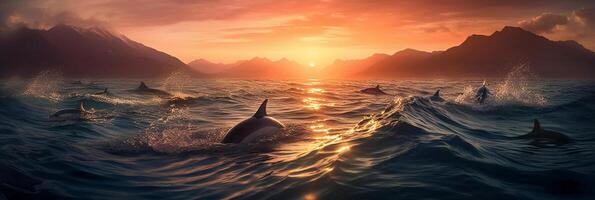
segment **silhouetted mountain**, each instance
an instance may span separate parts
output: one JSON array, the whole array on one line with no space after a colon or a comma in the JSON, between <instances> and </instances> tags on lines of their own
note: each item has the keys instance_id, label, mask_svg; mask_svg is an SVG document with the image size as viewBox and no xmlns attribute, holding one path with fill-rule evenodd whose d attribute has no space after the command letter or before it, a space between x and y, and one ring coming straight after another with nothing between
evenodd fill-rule
<instances>
[{"instance_id":1,"label":"silhouetted mountain","mask_svg":"<svg viewBox=\"0 0 595 200\"><path fill-rule=\"evenodd\" d=\"M205 59L198 59L188 63L188 64L191 68L192 69L198 72L206 74L216 74L227 70L232 67L236 66L239 63L228 64L218 63L214 63L209 61Z\"/></svg>"},{"instance_id":2,"label":"silhouetted mountain","mask_svg":"<svg viewBox=\"0 0 595 200\"><path fill-rule=\"evenodd\" d=\"M339 59L335 60L332 64L327 66L321 71L322 77L333 78L340 78L352 76L362 72L372 65L382 60L389 58L390 56L386 54L375 54L364 59L356 60L358 59L352 60L343 60Z\"/></svg>"},{"instance_id":3,"label":"silhouetted mountain","mask_svg":"<svg viewBox=\"0 0 595 200\"><path fill-rule=\"evenodd\" d=\"M42 70L51 69L56 70L69 77L93 77L97 78L130 77L155 77L164 76L176 70L186 70L187 66L176 58L119 35L115 35L108 31L100 28L82 28L65 25L58 25L48 30L36 30L23 27L9 32L3 32L0 41L0 71L3 76L15 75L30 76Z\"/></svg>"},{"instance_id":4,"label":"silhouetted mountain","mask_svg":"<svg viewBox=\"0 0 595 200\"><path fill-rule=\"evenodd\" d=\"M231 78L265 79L285 79L304 78L308 78L308 75L313 74L312 70L314 70L299 64L299 63L283 58L277 61L272 61L266 58L255 57L255 58L245 61L240 61L234 66L223 72L219 74L220 77Z\"/></svg>"},{"instance_id":5,"label":"silhouetted mountain","mask_svg":"<svg viewBox=\"0 0 595 200\"><path fill-rule=\"evenodd\" d=\"M524 30L520 28L507 26L489 36L479 35L469 36L461 45L450 48L445 51L431 53L412 50L401 51L390 57L374 64L359 75L367 77L381 77L386 78L405 77L420 78L429 77L502 77L514 67L521 64L529 64L532 71L541 77L558 78L592 78L595 74L595 54L574 41L551 41L546 38Z\"/></svg>"}]
</instances>

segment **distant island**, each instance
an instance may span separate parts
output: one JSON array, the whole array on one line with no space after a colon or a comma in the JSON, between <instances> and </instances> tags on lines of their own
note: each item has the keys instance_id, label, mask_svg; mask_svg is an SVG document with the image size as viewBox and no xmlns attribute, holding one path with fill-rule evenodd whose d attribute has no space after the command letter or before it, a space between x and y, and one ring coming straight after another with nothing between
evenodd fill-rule
<instances>
[{"instance_id":1,"label":"distant island","mask_svg":"<svg viewBox=\"0 0 595 200\"><path fill-rule=\"evenodd\" d=\"M368 79L381 78L443 78L502 77L514 67L523 64L530 65L533 72L541 78L595 78L595 53L574 41L553 41L517 27L508 26L488 36L482 35L471 35L461 44L443 51L427 52L410 49L399 51L392 55L378 54L359 60L337 60L329 66L312 68L284 58L276 61L258 57L229 64L214 63L204 59L199 59L186 64L172 56L101 28L83 28L65 25L58 25L47 30L32 29L24 27L0 33L0 77L17 76L31 76L44 70L56 70L68 77L113 78L151 78L162 77L179 70L187 71L197 77L252 79L294 79L314 77L331 78L364 78Z\"/></svg>"}]
</instances>

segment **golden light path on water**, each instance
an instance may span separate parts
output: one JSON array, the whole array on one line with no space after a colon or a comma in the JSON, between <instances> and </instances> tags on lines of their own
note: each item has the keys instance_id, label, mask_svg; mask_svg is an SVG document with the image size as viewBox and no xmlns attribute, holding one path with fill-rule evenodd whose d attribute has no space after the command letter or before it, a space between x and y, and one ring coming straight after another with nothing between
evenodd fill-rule
<instances>
[{"instance_id":1,"label":"golden light path on water","mask_svg":"<svg viewBox=\"0 0 595 200\"><path fill-rule=\"evenodd\" d=\"M271 156L272 158L268 163L287 162L301 163L290 168L275 173L276 175L307 180L315 180L334 170L334 163L341 158L343 154L349 153L352 146L349 142L342 141L343 137L347 134L353 133L353 130L343 131L336 131L332 125L326 124L330 117L324 114L325 111L337 109L333 107L339 103L334 100L325 97L325 93L334 89L332 88L325 88L321 81L317 80L310 80L302 84L305 88L299 90L304 91L302 99L302 105L305 110L312 113L315 118L305 126L309 135L306 140L281 144ZM316 194L312 193L305 195L303 199L316 199ZM304 159L314 154L319 156L319 159Z\"/></svg>"}]
</instances>

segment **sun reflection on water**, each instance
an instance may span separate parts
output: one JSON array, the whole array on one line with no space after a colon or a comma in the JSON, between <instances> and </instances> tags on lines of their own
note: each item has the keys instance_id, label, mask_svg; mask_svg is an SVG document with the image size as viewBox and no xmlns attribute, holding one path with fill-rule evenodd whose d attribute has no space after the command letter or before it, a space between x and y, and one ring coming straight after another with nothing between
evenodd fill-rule
<instances>
[{"instance_id":1,"label":"sun reflection on water","mask_svg":"<svg viewBox=\"0 0 595 200\"><path fill-rule=\"evenodd\" d=\"M308 88L308 93L313 94L321 94L325 92L325 90L321 88L310 88L309 90Z\"/></svg>"},{"instance_id":2,"label":"sun reflection on water","mask_svg":"<svg viewBox=\"0 0 595 200\"><path fill-rule=\"evenodd\" d=\"M282 174L289 177L302 178L309 179L318 177L331 172L335 169L334 163L343 154L350 151L352 146L343 144L339 146L337 142L343 137L344 132L337 132L338 128L333 127L333 124L329 124L329 121L333 121L332 118L319 111L322 109L334 109L336 102L331 98L327 98L327 92L333 88L324 88L319 80L312 80L302 83L303 89L301 94L304 110L312 113L315 118L305 124L305 128L309 131L309 135L308 140L303 140L298 142L286 143L279 146L276 150L274 158L267 162L292 162L303 163L303 165L296 166L284 172L278 172L278 176ZM312 159L303 160L308 155L314 154L319 154L325 158L322 159ZM306 199L316 199L315 194L310 194L304 197Z\"/></svg>"},{"instance_id":3,"label":"sun reflection on water","mask_svg":"<svg viewBox=\"0 0 595 200\"><path fill-rule=\"evenodd\" d=\"M319 99L317 98L311 97L307 97L302 101L307 104L303 107L313 110L319 110L322 104L319 103Z\"/></svg>"},{"instance_id":4,"label":"sun reflection on water","mask_svg":"<svg viewBox=\"0 0 595 200\"><path fill-rule=\"evenodd\" d=\"M330 128L328 128L323 124L318 124L310 126L310 129L315 132L322 133L327 133L328 135Z\"/></svg>"},{"instance_id":5,"label":"sun reflection on water","mask_svg":"<svg viewBox=\"0 0 595 200\"><path fill-rule=\"evenodd\" d=\"M303 199L306 200L313 200L317 199L315 194L311 193L307 194L306 194Z\"/></svg>"},{"instance_id":6,"label":"sun reflection on water","mask_svg":"<svg viewBox=\"0 0 595 200\"><path fill-rule=\"evenodd\" d=\"M350 150L351 147L349 146L344 146L340 147L337 151L338 153L342 153Z\"/></svg>"}]
</instances>

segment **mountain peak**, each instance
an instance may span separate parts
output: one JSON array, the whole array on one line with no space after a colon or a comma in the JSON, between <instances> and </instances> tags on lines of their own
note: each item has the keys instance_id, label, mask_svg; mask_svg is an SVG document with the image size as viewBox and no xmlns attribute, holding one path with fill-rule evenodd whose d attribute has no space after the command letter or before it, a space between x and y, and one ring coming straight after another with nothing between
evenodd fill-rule
<instances>
[{"instance_id":1,"label":"mountain peak","mask_svg":"<svg viewBox=\"0 0 595 200\"><path fill-rule=\"evenodd\" d=\"M114 38L119 39L123 41L129 41L131 40L122 35L116 34L115 34L111 31L105 28L97 26L95 26L87 28L75 26L64 24L59 24L47 30L49 33L61 35L66 34L70 35L74 34L81 35L86 35L88 36L92 34L101 38Z\"/></svg>"},{"instance_id":2,"label":"mountain peak","mask_svg":"<svg viewBox=\"0 0 595 200\"><path fill-rule=\"evenodd\" d=\"M258 57L258 56L253 58L249 60L247 61L249 62L271 62L268 58L264 57Z\"/></svg>"},{"instance_id":3,"label":"mountain peak","mask_svg":"<svg viewBox=\"0 0 595 200\"><path fill-rule=\"evenodd\" d=\"M530 32L528 31L527 31L519 27L510 26L506 26L500 31L503 32Z\"/></svg>"},{"instance_id":4,"label":"mountain peak","mask_svg":"<svg viewBox=\"0 0 595 200\"><path fill-rule=\"evenodd\" d=\"M210 61L203 58L199 58L199 59L194 60L188 63L188 65L199 64L216 64L212 62L210 62Z\"/></svg>"},{"instance_id":5,"label":"mountain peak","mask_svg":"<svg viewBox=\"0 0 595 200\"><path fill-rule=\"evenodd\" d=\"M429 53L424 51L420 51L415 49L410 48L406 48L393 54L393 56L407 56L416 55L429 54Z\"/></svg>"},{"instance_id":6,"label":"mountain peak","mask_svg":"<svg viewBox=\"0 0 595 200\"><path fill-rule=\"evenodd\" d=\"M537 35L529 31L523 29L519 27L507 26L505 26L502 30L494 32L492 35L492 36L499 35Z\"/></svg>"},{"instance_id":7,"label":"mountain peak","mask_svg":"<svg viewBox=\"0 0 595 200\"><path fill-rule=\"evenodd\" d=\"M372 55L365 59L371 59L386 58L390 56L390 55L382 53L375 53Z\"/></svg>"},{"instance_id":8,"label":"mountain peak","mask_svg":"<svg viewBox=\"0 0 595 200\"><path fill-rule=\"evenodd\" d=\"M60 34L66 33L70 33L70 34L74 33L78 34L81 32L81 28L69 25L63 24L58 24L47 30L48 32L53 33L62 33Z\"/></svg>"},{"instance_id":9,"label":"mountain peak","mask_svg":"<svg viewBox=\"0 0 595 200\"><path fill-rule=\"evenodd\" d=\"M18 41L9 38L9 42L4 42L0 37L0 52L6 48L11 51L1 53L8 56L0 57L0 66L19 66L0 70L0 74L15 74L28 76L43 70L57 68L66 76L73 77L157 77L165 75L179 69L185 69L186 65L176 58L131 40L124 40L119 36L113 34L107 30L99 27L84 28L63 24L59 24L47 30L27 29L32 31L16 32ZM31 62L32 58L36 62Z\"/></svg>"},{"instance_id":10,"label":"mountain peak","mask_svg":"<svg viewBox=\"0 0 595 200\"><path fill-rule=\"evenodd\" d=\"M489 35L470 35L462 44L450 48L442 52L432 53L427 56L411 56L416 50L406 49L398 52L389 60L372 65L364 74L374 76L429 77L439 75L445 77L502 77L515 66L525 63L529 63L534 73L540 77L592 77L595 72L595 54L574 41L552 41L544 37L518 27L507 26Z\"/></svg>"}]
</instances>

